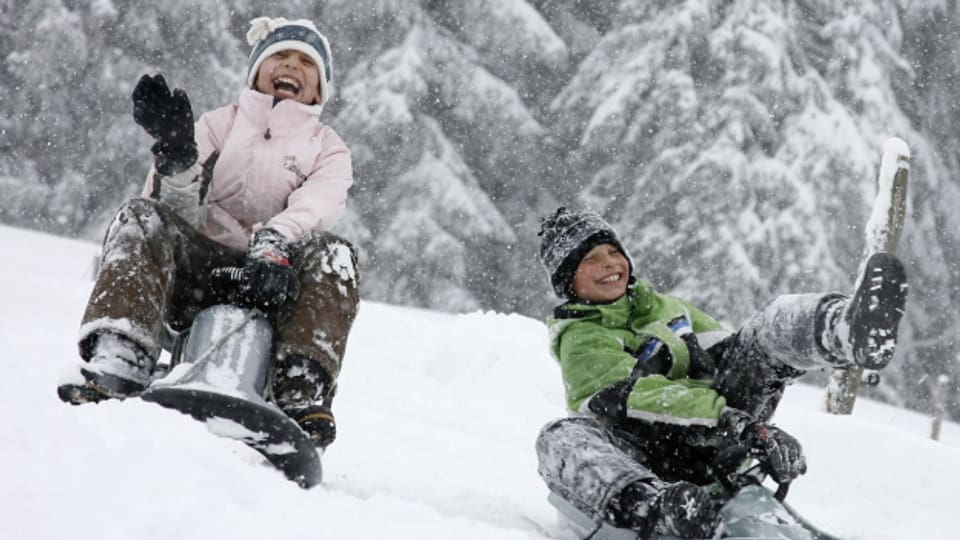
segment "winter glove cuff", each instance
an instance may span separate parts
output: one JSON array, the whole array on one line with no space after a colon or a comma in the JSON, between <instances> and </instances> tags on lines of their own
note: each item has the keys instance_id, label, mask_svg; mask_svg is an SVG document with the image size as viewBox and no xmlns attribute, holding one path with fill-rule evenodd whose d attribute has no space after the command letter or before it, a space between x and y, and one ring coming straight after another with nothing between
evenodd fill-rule
<instances>
[{"instance_id":1,"label":"winter glove cuff","mask_svg":"<svg viewBox=\"0 0 960 540\"><path fill-rule=\"evenodd\" d=\"M194 140L182 142L158 141L150 148L155 157L155 166L158 173L164 176L170 176L184 171L188 169L197 162L198 156L197 146Z\"/></svg>"},{"instance_id":2,"label":"winter glove cuff","mask_svg":"<svg viewBox=\"0 0 960 540\"><path fill-rule=\"evenodd\" d=\"M251 236L248 247L248 257L266 260L275 263L289 266L290 251L290 243L284 234L270 227L263 227L258 230Z\"/></svg>"},{"instance_id":3,"label":"winter glove cuff","mask_svg":"<svg viewBox=\"0 0 960 540\"><path fill-rule=\"evenodd\" d=\"M742 444L742 437L748 426L757 422L751 415L742 410L730 407L725 407L721 413L718 422L718 430L721 436L734 444Z\"/></svg>"},{"instance_id":4,"label":"winter glove cuff","mask_svg":"<svg viewBox=\"0 0 960 540\"><path fill-rule=\"evenodd\" d=\"M270 228L261 228L251 238L247 260L243 268L243 277L240 288L240 296L246 304L267 310L280 307L288 302L296 299L299 293L299 280L289 261L290 251L289 243L282 233Z\"/></svg>"}]
</instances>

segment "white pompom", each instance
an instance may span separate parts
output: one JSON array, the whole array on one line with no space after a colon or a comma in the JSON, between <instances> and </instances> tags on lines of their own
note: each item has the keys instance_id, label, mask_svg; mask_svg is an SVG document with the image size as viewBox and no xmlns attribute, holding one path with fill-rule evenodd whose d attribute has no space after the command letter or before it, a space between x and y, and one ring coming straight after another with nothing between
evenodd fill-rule
<instances>
[{"instance_id":1,"label":"white pompom","mask_svg":"<svg viewBox=\"0 0 960 540\"><path fill-rule=\"evenodd\" d=\"M247 33L246 37L249 45L254 46L269 35L274 29L281 25L277 23L280 20L264 16L256 18L250 21L250 28Z\"/></svg>"}]
</instances>

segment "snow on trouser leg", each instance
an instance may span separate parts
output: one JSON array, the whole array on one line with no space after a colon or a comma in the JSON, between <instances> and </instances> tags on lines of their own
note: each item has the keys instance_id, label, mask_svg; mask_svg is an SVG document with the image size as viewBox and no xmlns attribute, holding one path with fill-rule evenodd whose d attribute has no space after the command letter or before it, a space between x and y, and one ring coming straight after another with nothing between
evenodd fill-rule
<instances>
[{"instance_id":1,"label":"snow on trouser leg","mask_svg":"<svg viewBox=\"0 0 960 540\"><path fill-rule=\"evenodd\" d=\"M281 402L280 406L306 430L318 446L325 447L333 441L336 433L334 416L331 408L348 336L359 307L359 279L355 249L349 242L330 232L314 231L292 246L291 263L300 280L300 293L296 301L285 307L278 319L277 361L272 379L272 390ZM304 362L316 362L316 369L289 369L291 363ZM304 383L312 381L316 388L304 387ZM318 377L301 377L314 372Z\"/></svg>"},{"instance_id":2,"label":"snow on trouser leg","mask_svg":"<svg viewBox=\"0 0 960 540\"><path fill-rule=\"evenodd\" d=\"M359 300L359 279L355 251L350 243L330 232L314 231L292 246L291 263L300 280L300 293L297 299L289 305L279 314L277 327L278 337L278 357L292 353L317 361L334 382L338 377L349 332L358 310Z\"/></svg>"},{"instance_id":3,"label":"snow on trouser leg","mask_svg":"<svg viewBox=\"0 0 960 540\"><path fill-rule=\"evenodd\" d=\"M126 338L145 352L145 360L137 364L149 364L145 371L152 371L153 362L159 355L164 324L175 320L178 327L187 327L200 308L220 302L212 291L208 276L214 268L239 265L245 256L243 252L223 245L203 236L164 204L149 199L135 198L127 201L119 208L105 236L98 275L83 316L78 344L80 356L85 363L98 356L99 335L112 334ZM73 403L94 401L120 395L120 391L61 391L61 399ZM76 389L76 383L85 384L80 377L65 382ZM85 365L92 374L94 365Z\"/></svg>"},{"instance_id":4,"label":"snow on trouser leg","mask_svg":"<svg viewBox=\"0 0 960 540\"><path fill-rule=\"evenodd\" d=\"M185 327L189 325L193 316L202 308L219 302L211 296L210 272L215 268L241 264L245 256L242 251L230 248L203 236L164 204L150 199L130 199L120 207L105 237L99 271L83 317L80 333L80 355L86 361L92 357L95 341L90 336L106 331L124 335L143 347L152 358L159 356L164 323L173 316Z\"/></svg>"},{"instance_id":5,"label":"snow on trouser leg","mask_svg":"<svg viewBox=\"0 0 960 540\"><path fill-rule=\"evenodd\" d=\"M332 409L332 403L335 387L330 377L318 362L295 353L288 353L274 362L271 384L274 399L278 407L291 418L307 433L317 448L325 448L336 439L336 424Z\"/></svg>"},{"instance_id":6,"label":"snow on trouser leg","mask_svg":"<svg viewBox=\"0 0 960 540\"><path fill-rule=\"evenodd\" d=\"M841 294L810 293L778 296L754 314L732 338L718 362L718 373L713 386L727 401L728 405L748 412L759 418L770 418L778 404L786 385L814 367L843 365L842 361L820 344L825 310L835 304L846 302Z\"/></svg>"},{"instance_id":7,"label":"snow on trouser leg","mask_svg":"<svg viewBox=\"0 0 960 540\"><path fill-rule=\"evenodd\" d=\"M151 356L156 357L160 349L159 339L165 306L174 273L175 227L166 217L160 204L146 199L132 199L122 205L110 225L104 240L99 272L83 317L80 333L80 355L85 360L90 360L96 342L95 335L107 331L124 335L144 347Z\"/></svg>"},{"instance_id":8,"label":"snow on trouser leg","mask_svg":"<svg viewBox=\"0 0 960 540\"><path fill-rule=\"evenodd\" d=\"M130 199L119 208L105 235L98 274L83 316L78 345L80 358L84 361L76 377L72 374L58 383L58 397L67 403L79 404L135 395L149 384L151 371L160 349L159 335L168 291L172 281L177 222L164 215L164 209L155 202L145 199ZM105 343L110 340L127 343L125 347L105 348Z\"/></svg>"},{"instance_id":9,"label":"snow on trouser leg","mask_svg":"<svg viewBox=\"0 0 960 540\"><path fill-rule=\"evenodd\" d=\"M655 482L656 476L630 455L628 450L594 419L586 417L561 418L548 424L541 430L536 443L538 470L551 492L561 497L596 522L606 519L611 504L626 486L644 480Z\"/></svg>"}]
</instances>

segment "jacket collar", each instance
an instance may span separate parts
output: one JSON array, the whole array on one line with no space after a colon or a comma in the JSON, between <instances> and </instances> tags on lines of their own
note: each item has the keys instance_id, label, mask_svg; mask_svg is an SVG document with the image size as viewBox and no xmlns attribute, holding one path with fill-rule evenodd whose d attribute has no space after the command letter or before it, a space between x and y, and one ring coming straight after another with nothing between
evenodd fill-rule
<instances>
[{"instance_id":1,"label":"jacket collar","mask_svg":"<svg viewBox=\"0 0 960 540\"><path fill-rule=\"evenodd\" d=\"M248 88L242 91L239 98L239 111L255 123L270 127L271 131L277 133L297 128L313 118L318 126L320 122L319 117L323 110L323 106L315 105L306 105L290 99L285 99L274 105L274 97Z\"/></svg>"},{"instance_id":2,"label":"jacket collar","mask_svg":"<svg viewBox=\"0 0 960 540\"><path fill-rule=\"evenodd\" d=\"M596 319L605 326L618 327L627 326L631 320L642 318L653 310L655 306L654 299L656 293L653 287L647 280L637 280L623 296L611 302L605 303L598 303L583 301L571 301L554 308L554 318L559 320L570 319Z\"/></svg>"}]
</instances>

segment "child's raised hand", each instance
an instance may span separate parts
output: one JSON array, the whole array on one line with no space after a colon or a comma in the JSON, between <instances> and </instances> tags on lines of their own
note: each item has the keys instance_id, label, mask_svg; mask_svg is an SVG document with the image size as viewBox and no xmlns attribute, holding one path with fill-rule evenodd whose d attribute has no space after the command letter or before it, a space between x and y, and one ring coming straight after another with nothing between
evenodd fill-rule
<instances>
[{"instance_id":1,"label":"child's raised hand","mask_svg":"<svg viewBox=\"0 0 960 540\"><path fill-rule=\"evenodd\" d=\"M158 74L154 76L145 75L139 80L132 94L134 120L152 136L159 139L172 139L183 134L185 126L192 136L193 126L193 116L188 96L183 90L177 89L171 92L162 74Z\"/></svg>"},{"instance_id":2,"label":"child's raised hand","mask_svg":"<svg viewBox=\"0 0 960 540\"><path fill-rule=\"evenodd\" d=\"M161 174L168 175L187 169L197 160L197 150L194 138L194 123L192 110L188 96L182 89L175 89L172 93L161 73L154 76L145 75L139 80L132 94L134 121L149 133L156 141L151 149L156 158L156 167Z\"/></svg>"}]
</instances>

